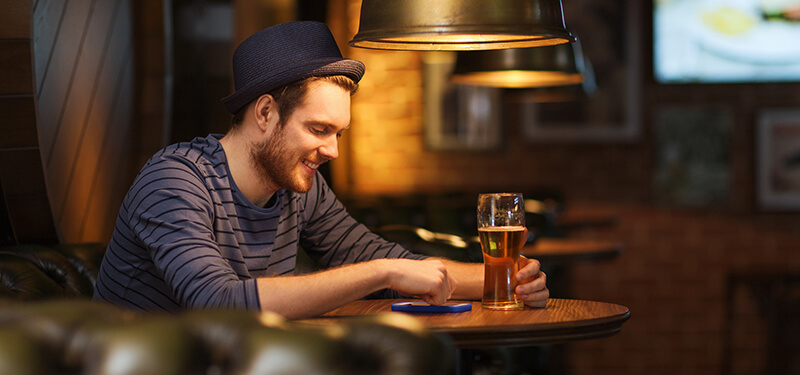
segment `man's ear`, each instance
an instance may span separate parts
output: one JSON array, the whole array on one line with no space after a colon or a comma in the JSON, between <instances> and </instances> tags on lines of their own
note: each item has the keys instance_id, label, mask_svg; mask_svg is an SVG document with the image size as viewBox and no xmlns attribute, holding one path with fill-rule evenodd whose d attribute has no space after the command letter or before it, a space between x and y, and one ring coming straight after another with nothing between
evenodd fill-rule
<instances>
[{"instance_id":1,"label":"man's ear","mask_svg":"<svg viewBox=\"0 0 800 375\"><path fill-rule=\"evenodd\" d=\"M272 96L268 94L264 94L255 100L253 111L254 118L259 129L263 132L270 130L279 120L278 115L277 104Z\"/></svg>"}]
</instances>

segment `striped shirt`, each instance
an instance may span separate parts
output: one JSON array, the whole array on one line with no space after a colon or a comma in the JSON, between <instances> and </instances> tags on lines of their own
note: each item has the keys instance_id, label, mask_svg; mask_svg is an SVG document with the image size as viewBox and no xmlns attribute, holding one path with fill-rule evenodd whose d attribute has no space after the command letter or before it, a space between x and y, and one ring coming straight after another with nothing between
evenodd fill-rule
<instances>
[{"instance_id":1,"label":"striped shirt","mask_svg":"<svg viewBox=\"0 0 800 375\"><path fill-rule=\"evenodd\" d=\"M350 216L321 177L316 176L309 192L301 194L279 189L271 207L262 208L254 205L243 196L230 176L227 160L217 134L167 147L152 157L140 172L128 192L120 209L115 229L99 271L94 298L137 310L154 311L176 311L186 308L206 308L217 307L260 310L255 278L294 274L298 246L302 246L316 263L324 268L382 258L423 258L377 236Z\"/></svg>"}]
</instances>

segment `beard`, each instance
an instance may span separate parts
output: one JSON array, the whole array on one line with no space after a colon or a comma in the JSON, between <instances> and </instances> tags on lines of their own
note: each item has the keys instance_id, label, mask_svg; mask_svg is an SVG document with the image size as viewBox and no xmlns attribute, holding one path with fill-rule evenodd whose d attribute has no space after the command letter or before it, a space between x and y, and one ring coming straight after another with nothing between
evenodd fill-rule
<instances>
[{"instance_id":1,"label":"beard","mask_svg":"<svg viewBox=\"0 0 800 375\"><path fill-rule=\"evenodd\" d=\"M267 186L271 186L277 189L286 189L298 193L305 193L309 191L312 185L314 175L305 173L305 171L297 172L297 164L301 163L303 156L292 152L288 149L286 140L283 136L283 127L277 126L270 141L264 141L256 144L251 148L250 153L251 160L261 179Z\"/></svg>"}]
</instances>

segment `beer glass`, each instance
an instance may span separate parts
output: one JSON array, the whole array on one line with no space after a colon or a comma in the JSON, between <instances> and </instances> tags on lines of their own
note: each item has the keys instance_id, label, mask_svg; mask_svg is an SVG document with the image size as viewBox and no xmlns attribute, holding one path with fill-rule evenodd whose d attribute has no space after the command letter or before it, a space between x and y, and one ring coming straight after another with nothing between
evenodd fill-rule
<instances>
[{"instance_id":1,"label":"beer glass","mask_svg":"<svg viewBox=\"0 0 800 375\"><path fill-rule=\"evenodd\" d=\"M477 210L478 231L482 249L485 268L484 288L482 300L482 307L486 309L503 310L514 310L523 308L524 304L520 296L515 293L517 283L516 274L519 269L520 252L526 240L525 214L523 196L518 193L479 194Z\"/></svg>"}]
</instances>

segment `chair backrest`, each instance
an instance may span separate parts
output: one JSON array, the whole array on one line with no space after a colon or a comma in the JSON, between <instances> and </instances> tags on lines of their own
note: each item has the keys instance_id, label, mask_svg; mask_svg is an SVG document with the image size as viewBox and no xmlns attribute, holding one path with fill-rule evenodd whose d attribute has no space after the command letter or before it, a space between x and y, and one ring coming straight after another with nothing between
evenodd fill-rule
<instances>
[{"instance_id":1,"label":"chair backrest","mask_svg":"<svg viewBox=\"0 0 800 375\"><path fill-rule=\"evenodd\" d=\"M105 247L101 244L83 244L47 247L36 245L20 245L0 248L0 298L25 301L55 298L92 298L96 277Z\"/></svg>"},{"instance_id":2,"label":"chair backrest","mask_svg":"<svg viewBox=\"0 0 800 375\"><path fill-rule=\"evenodd\" d=\"M452 234L431 231L420 227L405 225L385 225L374 229L374 232L389 241L395 242L415 253L432 256L467 262L482 262L482 257L480 249L480 244L470 239Z\"/></svg>"}]
</instances>

